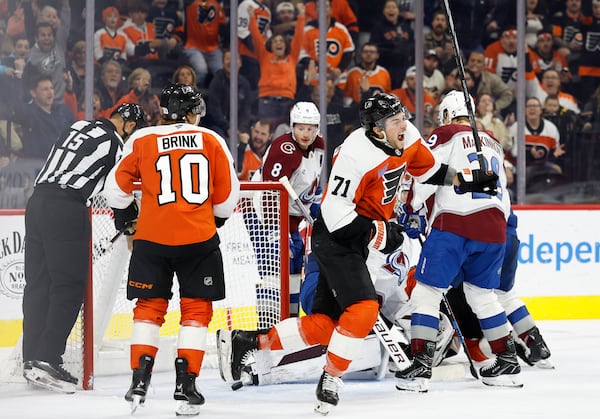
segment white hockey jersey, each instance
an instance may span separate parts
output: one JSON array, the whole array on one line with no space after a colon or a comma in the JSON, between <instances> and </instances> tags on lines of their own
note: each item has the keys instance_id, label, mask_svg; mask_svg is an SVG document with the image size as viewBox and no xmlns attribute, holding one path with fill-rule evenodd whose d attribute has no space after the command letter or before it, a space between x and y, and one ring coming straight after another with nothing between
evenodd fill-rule
<instances>
[{"instance_id":1,"label":"white hockey jersey","mask_svg":"<svg viewBox=\"0 0 600 419\"><path fill-rule=\"evenodd\" d=\"M473 240L494 243L504 243L506 238L506 221L510 212L510 198L506 186L506 176L503 168L504 152L499 142L486 132L480 132L479 136L482 144L482 151L486 166L499 176L497 193L495 197L484 193L458 193L456 187L440 186L433 188L429 185L413 184L414 196L410 201L412 208L418 208L429 197L428 206L429 216L428 225L439 230L451 232ZM472 129L467 125L452 124L435 129L427 142L437 159L458 171L473 170L479 167Z\"/></svg>"}]
</instances>

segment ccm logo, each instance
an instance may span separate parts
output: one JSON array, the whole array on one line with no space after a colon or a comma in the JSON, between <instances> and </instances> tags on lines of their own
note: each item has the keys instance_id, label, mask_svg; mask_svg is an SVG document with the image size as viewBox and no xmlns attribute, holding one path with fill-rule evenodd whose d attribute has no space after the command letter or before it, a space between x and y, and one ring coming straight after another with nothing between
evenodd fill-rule
<instances>
[{"instance_id":1,"label":"ccm logo","mask_svg":"<svg viewBox=\"0 0 600 419\"><path fill-rule=\"evenodd\" d=\"M151 289L153 288L153 284L149 284L140 282L133 281L129 281L128 284L131 288L132 287L140 289Z\"/></svg>"}]
</instances>

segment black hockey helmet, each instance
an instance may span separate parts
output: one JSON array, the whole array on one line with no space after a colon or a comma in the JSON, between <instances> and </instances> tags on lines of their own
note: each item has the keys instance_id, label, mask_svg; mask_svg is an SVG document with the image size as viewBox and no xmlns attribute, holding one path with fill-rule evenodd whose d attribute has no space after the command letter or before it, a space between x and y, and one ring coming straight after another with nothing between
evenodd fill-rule
<instances>
[{"instance_id":1,"label":"black hockey helmet","mask_svg":"<svg viewBox=\"0 0 600 419\"><path fill-rule=\"evenodd\" d=\"M384 122L387 118L402 112L404 112L408 120L410 117L409 113L396 96L384 93L379 93L367 99L361 104L360 115L361 126L367 130L367 132L372 131L375 126L382 128Z\"/></svg>"},{"instance_id":2,"label":"black hockey helmet","mask_svg":"<svg viewBox=\"0 0 600 419\"><path fill-rule=\"evenodd\" d=\"M160 103L162 114L165 119L176 121L185 121L186 115L191 112L202 117L206 114L206 105L200 92L195 88L191 86L183 84L171 84L162 90Z\"/></svg>"},{"instance_id":3,"label":"black hockey helmet","mask_svg":"<svg viewBox=\"0 0 600 419\"><path fill-rule=\"evenodd\" d=\"M141 106L137 104L131 103L123 103L116 108L111 115L119 114L125 122L130 121L134 121L136 124L136 129L143 127L145 123L145 114Z\"/></svg>"}]
</instances>

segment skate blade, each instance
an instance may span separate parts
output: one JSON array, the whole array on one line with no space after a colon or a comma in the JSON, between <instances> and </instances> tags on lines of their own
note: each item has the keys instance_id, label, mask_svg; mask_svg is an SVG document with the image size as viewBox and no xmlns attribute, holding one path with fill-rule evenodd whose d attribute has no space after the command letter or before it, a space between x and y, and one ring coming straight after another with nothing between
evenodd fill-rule
<instances>
[{"instance_id":1,"label":"skate blade","mask_svg":"<svg viewBox=\"0 0 600 419\"><path fill-rule=\"evenodd\" d=\"M219 372L221 377L223 381L228 382L234 382L231 369L232 344L231 333L230 331L219 329L217 332L216 339L218 359Z\"/></svg>"},{"instance_id":2,"label":"skate blade","mask_svg":"<svg viewBox=\"0 0 600 419\"><path fill-rule=\"evenodd\" d=\"M54 379L45 372L38 373L33 368L32 370L28 370L23 374L27 381L36 387L61 393L68 394L74 394L76 391L75 385L64 381Z\"/></svg>"},{"instance_id":3,"label":"skate blade","mask_svg":"<svg viewBox=\"0 0 600 419\"><path fill-rule=\"evenodd\" d=\"M481 377L481 381L487 386L502 387L523 388L523 384L520 380L517 375L501 375L496 377Z\"/></svg>"},{"instance_id":4,"label":"skate blade","mask_svg":"<svg viewBox=\"0 0 600 419\"><path fill-rule=\"evenodd\" d=\"M192 405L187 402L189 401L177 401L176 410L176 416L194 416L199 415L201 409L200 405Z\"/></svg>"},{"instance_id":5,"label":"skate blade","mask_svg":"<svg viewBox=\"0 0 600 419\"><path fill-rule=\"evenodd\" d=\"M335 406L329 403L324 402L318 400L316 405L314 409L315 412L325 416L332 410Z\"/></svg>"},{"instance_id":6,"label":"skate blade","mask_svg":"<svg viewBox=\"0 0 600 419\"><path fill-rule=\"evenodd\" d=\"M424 393L428 392L429 384L429 379L423 378L416 378L408 380L403 379L399 378L396 378L396 389L402 391L406 391ZM464 375L464 369L463 371L463 377Z\"/></svg>"},{"instance_id":7,"label":"skate blade","mask_svg":"<svg viewBox=\"0 0 600 419\"><path fill-rule=\"evenodd\" d=\"M554 365L552 363L549 359L543 359L545 360L541 360L535 363L534 366L541 369L555 369Z\"/></svg>"},{"instance_id":8,"label":"skate blade","mask_svg":"<svg viewBox=\"0 0 600 419\"><path fill-rule=\"evenodd\" d=\"M133 395L132 401L130 402L131 414L132 415L136 412L137 408L144 405L145 398L143 396L139 395Z\"/></svg>"}]
</instances>

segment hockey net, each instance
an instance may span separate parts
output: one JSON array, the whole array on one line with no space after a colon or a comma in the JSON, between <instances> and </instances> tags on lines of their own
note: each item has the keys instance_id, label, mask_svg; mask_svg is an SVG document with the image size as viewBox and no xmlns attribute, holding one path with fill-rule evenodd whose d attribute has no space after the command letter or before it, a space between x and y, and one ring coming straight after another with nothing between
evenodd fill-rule
<instances>
[{"instance_id":1,"label":"hockey net","mask_svg":"<svg viewBox=\"0 0 600 419\"><path fill-rule=\"evenodd\" d=\"M281 184L269 182L242 182L241 194L233 216L218 231L221 242L226 286L226 299L213 302L213 318L209 326L206 352L202 368L217 368L215 331L219 328L252 330L269 327L289 316L289 263L288 196ZM112 212L101 195L95 198L91 209L92 219L92 286L88 290L85 303L69 338L64 357L65 368L79 378L84 390L93 388L93 375L129 373L129 347L133 323L134 302L126 299L127 273L130 254L125 235L111 242L116 235ZM160 342L154 370L172 369L176 355L176 345L180 318L178 285L175 277L173 291L165 321L160 330ZM0 381L21 380L22 360L19 341L10 360L9 371Z\"/></svg>"}]
</instances>

